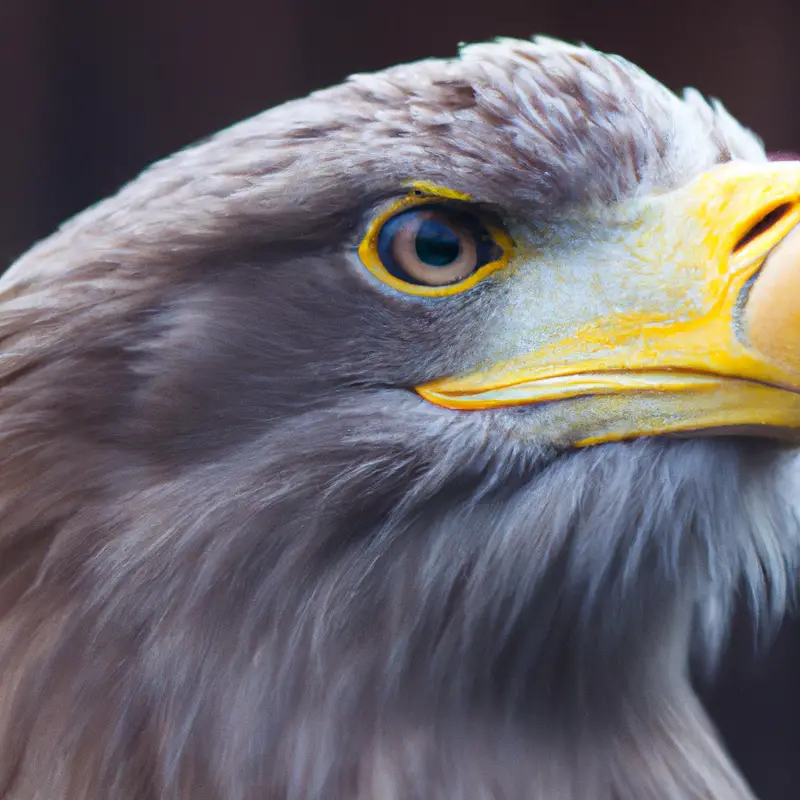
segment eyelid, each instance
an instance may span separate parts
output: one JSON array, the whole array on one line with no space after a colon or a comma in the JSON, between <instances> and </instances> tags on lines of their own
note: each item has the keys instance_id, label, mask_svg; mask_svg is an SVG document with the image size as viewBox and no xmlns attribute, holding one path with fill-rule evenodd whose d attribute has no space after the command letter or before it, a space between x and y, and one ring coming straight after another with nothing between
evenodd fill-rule
<instances>
[{"instance_id":1,"label":"eyelid","mask_svg":"<svg viewBox=\"0 0 800 800\"><path fill-rule=\"evenodd\" d=\"M509 235L492 221L485 218L469 204L468 200L440 190L433 194L425 194L417 185L411 193L392 202L373 218L358 248L358 254L364 266L377 278L392 288L405 294L429 297L440 297L459 294L471 288L492 273L507 267L513 253L513 243ZM456 283L436 286L408 283L389 273L381 260L378 250L378 240L382 227L392 218L411 209L433 204L456 209L460 206L463 210L476 216L495 244L499 246L501 253L499 258L481 266L463 280Z\"/></svg>"}]
</instances>

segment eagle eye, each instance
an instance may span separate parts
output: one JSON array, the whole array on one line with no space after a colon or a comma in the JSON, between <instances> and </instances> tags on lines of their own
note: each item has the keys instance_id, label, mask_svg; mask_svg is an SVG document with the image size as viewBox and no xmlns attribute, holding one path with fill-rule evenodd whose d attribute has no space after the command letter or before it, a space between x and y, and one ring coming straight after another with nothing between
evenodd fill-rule
<instances>
[{"instance_id":1,"label":"eagle eye","mask_svg":"<svg viewBox=\"0 0 800 800\"><path fill-rule=\"evenodd\" d=\"M489 273L506 266L510 253L510 243L507 236L470 209L433 202L428 198L413 196L374 221L359 248L359 255L370 271L388 285L407 293L437 296L458 293L472 286Z\"/></svg>"}]
</instances>

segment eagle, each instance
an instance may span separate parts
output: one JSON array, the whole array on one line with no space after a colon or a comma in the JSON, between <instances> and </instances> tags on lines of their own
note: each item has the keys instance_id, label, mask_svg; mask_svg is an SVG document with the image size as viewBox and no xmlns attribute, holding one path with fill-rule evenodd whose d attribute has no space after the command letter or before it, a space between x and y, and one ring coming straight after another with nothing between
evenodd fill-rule
<instances>
[{"instance_id":1,"label":"eagle","mask_svg":"<svg viewBox=\"0 0 800 800\"><path fill-rule=\"evenodd\" d=\"M453 59L432 59L363 75L264 112L158 163L23 255L0 280L0 798L29 800L753 800L692 688L690 665L714 666L735 603L745 599L760 630L769 630L791 606L800 558L800 162L770 162L758 137L694 89L678 96L623 58L545 38L469 44Z\"/></svg>"}]
</instances>

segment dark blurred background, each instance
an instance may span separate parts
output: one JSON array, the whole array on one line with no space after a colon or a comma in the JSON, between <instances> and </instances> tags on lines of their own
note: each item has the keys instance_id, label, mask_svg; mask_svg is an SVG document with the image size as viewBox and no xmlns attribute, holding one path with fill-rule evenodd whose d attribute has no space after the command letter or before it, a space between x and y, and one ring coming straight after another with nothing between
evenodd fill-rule
<instances>
[{"instance_id":1,"label":"dark blurred background","mask_svg":"<svg viewBox=\"0 0 800 800\"><path fill-rule=\"evenodd\" d=\"M522 37L544 33L620 53L677 90L690 84L722 100L733 114L761 135L770 151L800 150L800 0L607 0L337 0L0 0L0 269L65 218L116 189L152 161L257 111L339 80L349 74L428 56L453 56L458 43L506 35ZM737 760L762 800L800 799L800 624L786 625L768 656L754 659L750 628L740 623L718 680L703 696Z\"/></svg>"}]
</instances>

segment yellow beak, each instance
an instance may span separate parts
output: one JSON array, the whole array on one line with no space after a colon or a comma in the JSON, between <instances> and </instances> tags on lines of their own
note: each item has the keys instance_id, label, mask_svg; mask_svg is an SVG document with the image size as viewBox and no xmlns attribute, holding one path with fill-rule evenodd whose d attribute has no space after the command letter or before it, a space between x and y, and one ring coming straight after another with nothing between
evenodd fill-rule
<instances>
[{"instance_id":1,"label":"yellow beak","mask_svg":"<svg viewBox=\"0 0 800 800\"><path fill-rule=\"evenodd\" d=\"M436 380L415 389L425 400L451 409L472 410L569 400L595 398L605 409L596 424L575 426L582 432L573 444L584 445L636 436L685 431L754 428L763 435L800 430L800 226L800 163L755 164L734 163L717 167L678 190L641 201L626 222L625 246L614 251L615 286L641 287L641 301L569 328L568 334L486 366L473 373Z\"/></svg>"}]
</instances>

